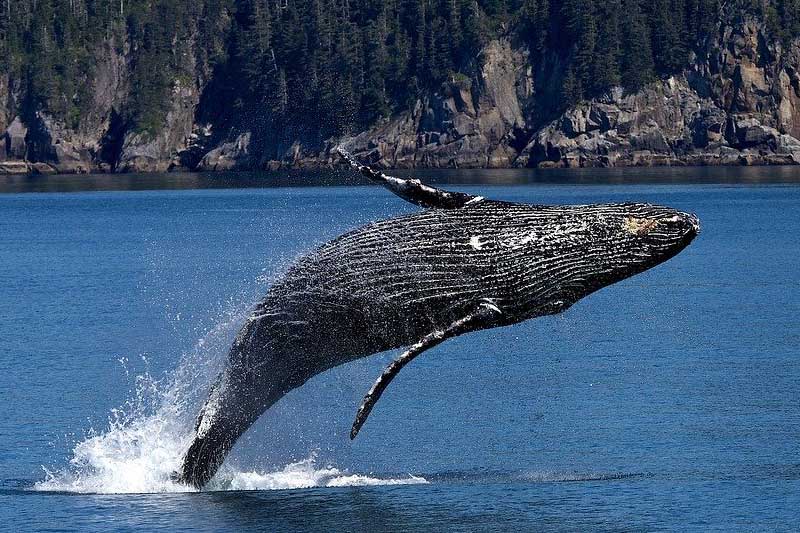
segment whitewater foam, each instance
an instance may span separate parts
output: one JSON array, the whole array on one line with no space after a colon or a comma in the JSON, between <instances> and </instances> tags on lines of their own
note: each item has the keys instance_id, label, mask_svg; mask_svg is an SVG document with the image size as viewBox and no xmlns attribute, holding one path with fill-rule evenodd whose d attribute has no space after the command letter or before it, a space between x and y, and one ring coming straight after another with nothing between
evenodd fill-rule
<instances>
[{"instance_id":1,"label":"whitewater foam","mask_svg":"<svg viewBox=\"0 0 800 533\"><path fill-rule=\"evenodd\" d=\"M75 445L68 466L55 470L45 469L45 479L33 485L33 490L45 491L115 494L141 493L194 492L194 488L174 482L173 473L179 470L183 454L192 439L197 406L207 392L208 385L220 369L235 329L249 313L249 306L238 305L225 310L215 325L198 340L192 351L184 354L176 369L160 380L154 379L147 371L134 377L130 399L121 407L111 411L106 430L99 432L90 429L85 438ZM307 458L272 471L238 471L226 466L218 473L205 490L266 490L394 484L427 483L422 477L386 478L350 473L332 465L318 466L316 453L312 451ZM121 358L122 369L129 375L127 359Z\"/></svg>"},{"instance_id":2,"label":"whitewater foam","mask_svg":"<svg viewBox=\"0 0 800 533\"><path fill-rule=\"evenodd\" d=\"M105 446L109 443L108 439L102 439L89 445L80 444L81 452L91 454L91 463L80 465L73 461L73 468L55 473L48 472L47 479L34 485L34 490L52 492L67 492L89 494L128 494L196 492L194 488L174 482L171 475L177 465L174 455L167 449L154 450L139 456L118 457L107 453ZM334 487L427 484L427 480L422 477L410 475L397 478L348 473L330 465L318 467L315 452L306 459L292 463L272 472L242 471L226 468L220 471L204 490L209 491L244 491L301 489L321 487Z\"/></svg>"},{"instance_id":3,"label":"whitewater foam","mask_svg":"<svg viewBox=\"0 0 800 533\"><path fill-rule=\"evenodd\" d=\"M307 459L289 464L279 471L265 473L225 471L209 488L213 490L275 490L322 487L370 486L381 485L424 484L428 481L421 477L411 475L401 478L384 478L358 474L352 474L341 470L331 465L320 467L316 464L316 454L312 453Z\"/></svg>"}]
</instances>

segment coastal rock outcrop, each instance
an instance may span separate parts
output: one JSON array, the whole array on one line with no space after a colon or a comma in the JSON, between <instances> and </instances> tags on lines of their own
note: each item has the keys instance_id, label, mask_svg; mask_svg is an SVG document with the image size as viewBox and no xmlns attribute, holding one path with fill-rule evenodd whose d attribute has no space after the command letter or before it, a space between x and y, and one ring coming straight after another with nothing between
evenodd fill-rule
<instances>
[{"instance_id":1,"label":"coastal rock outcrop","mask_svg":"<svg viewBox=\"0 0 800 533\"><path fill-rule=\"evenodd\" d=\"M27 147L26 138L28 129L21 121L19 117L15 117L4 133L3 153L2 151L3 158L14 159L25 159L27 152Z\"/></svg>"},{"instance_id":2,"label":"coastal rock outcrop","mask_svg":"<svg viewBox=\"0 0 800 533\"><path fill-rule=\"evenodd\" d=\"M483 52L483 66L477 79L453 79L444 85L439 92L418 100L410 110L355 136L338 140L354 154L373 165L386 168L437 167L509 167L515 159L519 132L525 128L526 121L523 111L533 94L533 79L524 52L514 49L508 41L500 40L489 43ZM332 157L326 152L317 157L318 161ZM330 141L329 149L338 142Z\"/></svg>"},{"instance_id":3,"label":"coastal rock outcrop","mask_svg":"<svg viewBox=\"0 0 800 533\"><path fill-rule=\"evenodd\" d=\"M208 171L231 170L238 168L252 168L252 164L249 158L249 151L251 136L251 132L246 132L239 135L232 141L223 143L206 153L202 158L197 166L198 170Z\"/></svg>"},{"instance_id":4,"label":"coastal rock outcrop","mask_svg":"<svg viewBox=\"0 0 800 533\"><path fill-rule=\"evenodd\" d=\"M681 75L654 82L634 94L625 94L618 88L603 97L576 105L535 133L516 161L516 166L582 166L778 164L800 164L800 106L800 41L787 46L768 41L761 24L749 19L738 26L725 26L703 57L699 57Z\"/></svg>"},{"instance_id":5,"label":"coastal rock outcrop","mask_svg":"<svg viewBox=\"0 0 800 533\"><path fill-rule=\"evenodd\" d=\"M534 62L527 47L510 36L485 42L470 75L451 72L446 82L433 91L420 91L406 108L362 131L323 140L313 136L282 136L258 117L239 117L236 113L258 115L258 103L234 100L242 80L232 79L217 84L207 58L187 56L183 75L172 79L163 114L146 126L134 126L130 113L130 50L125 42L104 41L97 51L89 93L91 104L76 126L43 110L26 109L21 87L0 72L0 173L53 172L139 172L181 170L221 171L228 170L331 167L341 162L333 149L341 144L366 163L385 168L572 167L677 165L800 164L800 40L775 39L764 22L729 8L705 44L693 53L685 69L669 77L653 80L634 93L613 87L601 96L564 108L559 107L563 57Z\"/></svg>"},{"instance_id":6,"label":"coastal rock outcrop","mask_svg":"<svg viewBox=\"0 0 800 533\"><path fill-rule=\"evenodd\" d=\"M193 128L195 109L199 100L199 93L193 84L183 84L176 82L173 87L170 103L170 108L165 118L165 126L156 133L136 131L127 132L123 141L117 170L121 172L163 172L182 165L178 153L188 145Z\"/></svg>"}]
</instances>

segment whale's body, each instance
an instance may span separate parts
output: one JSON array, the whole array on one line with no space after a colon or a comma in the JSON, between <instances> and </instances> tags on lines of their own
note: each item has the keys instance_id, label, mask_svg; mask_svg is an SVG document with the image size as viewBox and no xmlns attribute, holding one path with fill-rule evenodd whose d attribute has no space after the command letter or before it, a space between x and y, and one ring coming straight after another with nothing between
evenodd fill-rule
<instances>
[{"instance_id":1,"label":"whale's body","mask_svg":"<svg viewBox=\"0 0 800 533\"><path fill-rule=\"evenodd\" d=\"M363 173L376 180L396 180L386 185L405 198L432 209L370 224L340 236L300 260L274 285L240 331L231 350L227 366L217 380L198 418L195 438L186 455L179 478L200 488L212 477L237 439L262 413L289 391L321 372L354 359L407 345L412 347L386 371L366 397L353 430L354 436L389 381L412 357L450 337L475 330L511 324L562 311L591 292L649 268L675 255L694 238L699 228L695 217L666 208L644 204L619 204L580 206L541 206L500 202L432 189L413 181L398 180L361 167Z\"/></svg>"}]
</instances>

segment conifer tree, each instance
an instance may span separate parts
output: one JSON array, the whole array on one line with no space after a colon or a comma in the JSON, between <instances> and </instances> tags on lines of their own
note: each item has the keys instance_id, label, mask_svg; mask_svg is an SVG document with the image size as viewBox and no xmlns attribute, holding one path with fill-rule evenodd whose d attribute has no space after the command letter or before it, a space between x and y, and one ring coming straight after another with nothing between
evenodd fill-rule
<instances>
[{"instance_id":1,"label":"conifer tree","mask_svg":"<svg viewBox=\"0 0 800 533\"><path fill-rule=\"evenodd\" d=\"M640 0L622 0L622 10L626 15L626 19L622 25L620 46L622 59L620 73L623 86L629 90L637 90L654 77L654 65L651 48L649 30L645 17L640 8Z\"/></svg>"},{"instance_id":2,"label":"conifer tree","mask_svg":"<svg viewBox=\"0 0 800 533\"><path fill-rule=\"evenodd\" d=\"M111 46L125 56L127 93L116 100L124 107L119 110L126 128L153 133L160 131L173 100L175 86L212 81L210 94L225 102L215 116L234 129L259 128L282 141L319 138L367 127L382 117L409 109L417 99L440 89L447 80L478 77L484 57L480 52L490 40L501 38L527 45L543 121L568 104L599 95L618 83L633 91L654 79L674 74L687 66L691 51L702 53L718 35L722 0L192 0L0 0L0 71L28 111L43 110L71 127L78 127L92 105L92 79L99 52ZM800 0L730 0L724 13L738 12L766 21L768 37L788 43L800 36Z\"/></svg>"},{"instance_id":3,"label":"conifer tree","mask_svg":"<svg viewBox=\"0 0 800 533\"><path fill-rule=\"evenodd\" d=\"M619 68L620 54L619 36L620 32L619 24L620 0L607 0L597 4L596 16L598 28L598 37L596 43L594 60L591 71L591 90L593 94L599 94L611 87L619 85L621 81Z\"/></svg>"},{"instance_id":4,"label":"conifer tree","mask_svg":"<svg viewBox=\"0 0 800 533\"><path fill-rule=\"evenodd\" d=\"M546 42L550 21L550 6L549 0L524 0L522 7L522 12L521 29L526 40L532 52L540 54L545 50Z\"/></svg>"}]
</instances>

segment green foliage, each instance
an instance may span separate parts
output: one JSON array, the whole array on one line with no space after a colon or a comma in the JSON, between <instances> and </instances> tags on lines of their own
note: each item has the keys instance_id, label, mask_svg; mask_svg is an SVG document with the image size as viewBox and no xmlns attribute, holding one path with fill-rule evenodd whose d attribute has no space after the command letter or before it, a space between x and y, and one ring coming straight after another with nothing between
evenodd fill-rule
<instances>
[{"instance_id":1,"label":"green foliage","mask_svg":"<svg viewBox=\"0 0 800 533\"><path fill-rule=\"evenodd\" d=\"M248 101L265 103L270 112L263 119L263 129L282 133L287 143L299 135L322 138L363 128L392 113L409 107L423 89L436 90L455 72L475 73L476 57L487 36L482 24L487 18L475 0L366 0L355 2L324 0L242 0L238 3L234 43L238 51L237 72L247 81Z\"/></svg>"},{"instance_id":2,"label":"green foliage","mask_svg":"<svg viewBox=\"0 0 800 533\"><path fill-rule=\"evenodd\" d=\"M630 90L637 90L654 77L654 61L650 33L651 29L648 25L646 17L640 7L642 2L638 0L623 0L622 5L627 19L623 25L620 38L621 52L620 69L623 86Z\"/></svg>"},{"instance_id":3,"label":"green foliage","mask_svg":"<svg viewBox=\"0 0 800 533\"><path fill-rule=\"evenodd\" d=\"M777 0L773 2L767 2L762 5L762 11L773 34L786 43L800 34L800 0Z\"/></svg>"},{"instance_id":4,"label":"green foliage","mask_svg":"<svg viewBox=\"0 0 800 533\"><path fill-rule=\"evenodd\" d=\"M700 49L716 33L722 0L357 0L33 0L0 0L0 68L23 93L23 100L33 109L43 109L76 128L92 106L92 84L98 59L111 52L125 53L130 91L120 112L128 127L153 134L163 126L175 88L222 75L227 81L221 113L236 114L286 144L300 137L313 139L359 130L412 105L424 92L441 90L448 83L468 83L481 69L481 49L489 40L501 36L527 43L534 72L557 71L545 77L557 84L552 91L559 107L598 95L619 84L633 91L652 79L678 72L686 65L693 49ZM774 37L785 41L800 36L800 0L739 0L724 8L763 17Z\"/></svg>"},{"instance_id":5,"label":"green foliage","mask_svg":"<svg viewBox=\"0 0 800 533\"><path fill-rule=\"evenodd\" d=\"M163 125L170 94L176 80L191 80L195 75L195 58L208 63L224 60L224 15L233 0L203 0L196 2L180 2L176 0L0 0L0 68L21 87L28 111L44 110L74 128L79 127L81 120L93 107L92 88L98 58L110 52L122 53L127 44L129 51L130 102L124 113L131 126L142 131L154 132Z\"/></svg>"}]
</instances>

